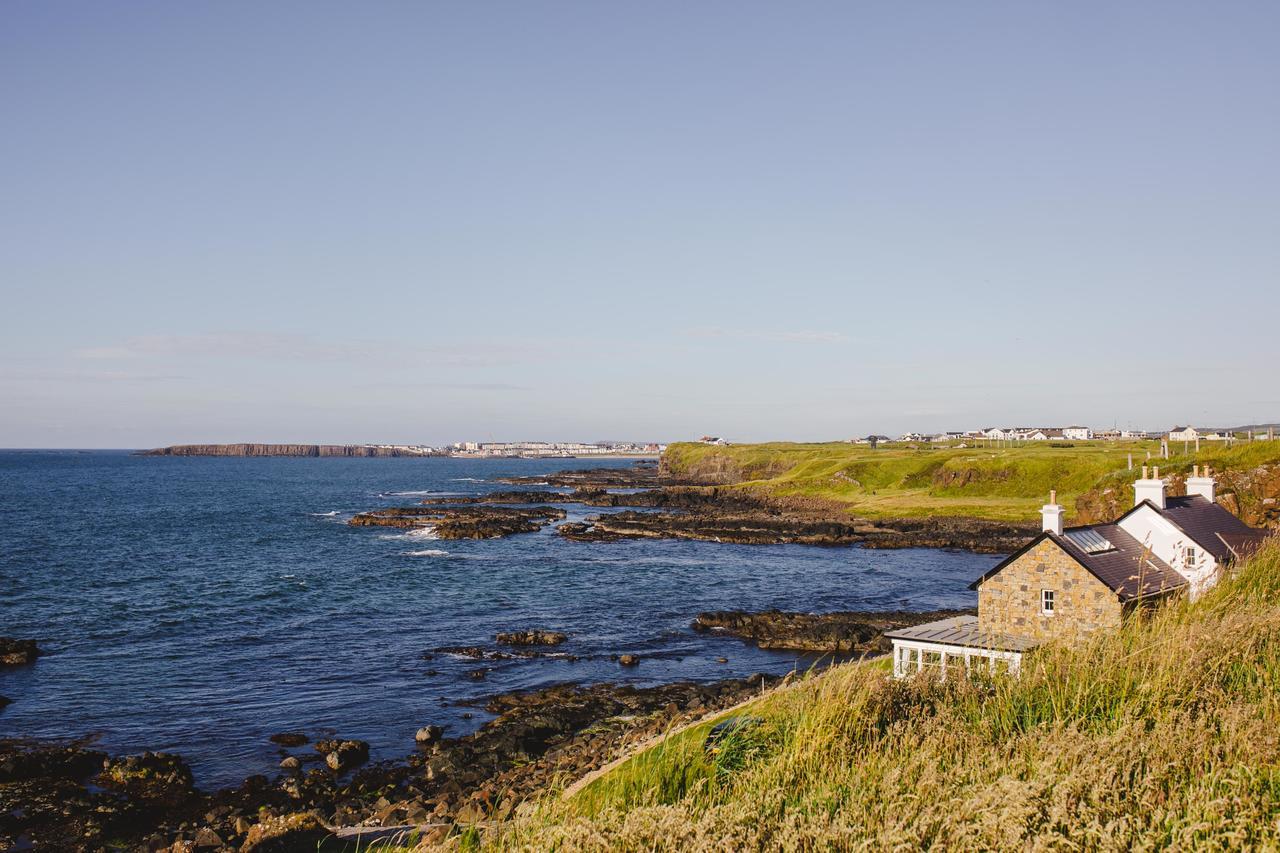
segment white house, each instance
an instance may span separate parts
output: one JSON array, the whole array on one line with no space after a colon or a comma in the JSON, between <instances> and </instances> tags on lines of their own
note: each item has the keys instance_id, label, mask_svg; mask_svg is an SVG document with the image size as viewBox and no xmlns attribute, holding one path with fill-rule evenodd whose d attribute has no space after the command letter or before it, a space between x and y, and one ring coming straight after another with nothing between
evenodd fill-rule
<instances>
[{"instance_id":1,"label":"white house","mask_svg":"<svg viewBox=\"0 0 1280 853\"><path fill-rule=\"evenodd\" d=\"M1185 427L1176 426L1169 431L1168 438L1171 441L1195 442L1200 436L1201 432L1194 427L1189 425Z\"/></svg>"},{"instance_id":2,"label":"white house","mask_svg":"<svg viewBox=\"0 0 1280 853\"><path fill-rule=\"evenodd\" d=\"M1071 440L1092 440L1094 436L1093 430L1087 427L1073 425L1066 427L1062 430L1064 438Z\"/></svg>"}]
</instances>

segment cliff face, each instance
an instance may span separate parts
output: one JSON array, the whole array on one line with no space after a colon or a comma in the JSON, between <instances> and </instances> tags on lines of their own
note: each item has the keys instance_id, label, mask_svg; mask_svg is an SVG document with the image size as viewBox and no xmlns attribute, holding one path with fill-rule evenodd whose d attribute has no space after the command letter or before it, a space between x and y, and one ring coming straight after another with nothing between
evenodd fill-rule
<instances>
[{"instance_id":1,"label":"cliff face","mask_svg":"<svg viewBox=\"0 0 1280 853\"><path fill-rule=\"evenodd\" d=\"M214 456L247 457L286 456L293 457L392 457L419 456L423 454L391 448L356 445L263 444L235 444L197 445L179 445L145 451L140 455L153 456Z\"/></svg>"}]
</instances>

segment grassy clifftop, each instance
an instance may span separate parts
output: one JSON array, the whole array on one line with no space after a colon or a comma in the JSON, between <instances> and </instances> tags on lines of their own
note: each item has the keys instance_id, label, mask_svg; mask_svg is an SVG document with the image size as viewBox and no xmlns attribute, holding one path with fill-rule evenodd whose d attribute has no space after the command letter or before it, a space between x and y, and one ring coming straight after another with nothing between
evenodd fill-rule
<instances>
[{"instance_id":1,"label":"grassy clifftop","mask_svg":"<svg viewBox=\"0 0 1280 853\"><path fill-rule=\"evenodd\" d=\"M896 444L877 448L840 442L816 444L776 443L717 446L689 443L672 444L661 460L666 474L679 478L742 486L772 496L814 498L847 505L852 512L866 516L960 515L1007 520L1031 520L1054 488L1070 511L1078 497L1107 484L1130 484L1139 472L1127 470L1130 454L1136 467L1145 463L1148 452L1158 455L1159 442L1082 442L1068 447L1039 442L1017 447L930 448ZM1194 464L1209 464L1220 470L1242 470L1280 462L1280 442L1260 442L1228 448L1220 445L1205 446L1201 452L1155 461L1171 474L1187 470Z\"/></svg>"},{"instance_id":2,"label":"grassy clifftop","mask_svg":"<svg viewBox=\"0 0 1280 853\"><path fill-rule=\"evenodd\" d=\"M892 681L874 664L841 666L766 696L748 710L764 723L729 740L713 759L704 754L702 730L676 737L622 765L567 801L547 800L513 823L470 839L482 846L531 849L975 849L1272 849L1280 844L1280 570L1280 543L1273 543L1197 603L1174 602L1116 632L1095 636L1081 644L1048 646L1026 660L1021 678Z\"/></svg>"}]
</instances>

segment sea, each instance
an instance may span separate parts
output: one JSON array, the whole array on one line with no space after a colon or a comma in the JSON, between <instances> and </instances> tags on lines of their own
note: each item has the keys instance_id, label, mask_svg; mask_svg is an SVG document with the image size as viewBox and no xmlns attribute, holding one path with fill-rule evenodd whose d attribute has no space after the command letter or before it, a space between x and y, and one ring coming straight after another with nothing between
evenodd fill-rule
<instances>
[{"instance_id":1,"label":"sea","mask_svg":"<svg viewBox=\"0 0 1280 853\"><path fill-rule=\"evenodd\" d=\"M357 511L413 504L425 497L468 496L511 487L495 479L633 462L592 459L527 460L142 457L126 451L0 451L0 636L36 639L45 653L33 666L0 671L0 694L13 700L0 714L0 737L87 738L109 752L173 751L188 759L202 788L235 785L254 773L274 774L280 755L268 736L286 730L367 740L375 760L411 754L417 728L438 723L452 736L467 734L491 718L482 707L495 694L565 683L705 681L823 666L822 656L764 650L730 637L693 632L690 622L703 610L927 610L976 605L968 584L999 559L989 555L926 549L896 550L655 540L586 543L564 540L549 526L540 532L482 541L440 541L428 532L348 526ZM564 631L570 638L551 657L486 661L433 652L443 646L494 646L495 632L532 628ZM569 521L611 510L568 504ZM639 654L639 666L621 668L614 655ZM482 680L468 674L481 667L490 669Z\"/></svg>"}]
</instances>

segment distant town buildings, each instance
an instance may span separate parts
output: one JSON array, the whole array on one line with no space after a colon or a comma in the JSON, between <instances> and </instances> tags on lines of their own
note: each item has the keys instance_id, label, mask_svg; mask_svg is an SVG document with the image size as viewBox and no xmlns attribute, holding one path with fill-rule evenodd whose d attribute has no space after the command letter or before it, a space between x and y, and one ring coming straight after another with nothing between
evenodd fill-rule
<instances>
[{"instance_id":1,"label":"distant town buildings","mask_svg":"<svg viewBox=\"0 0 1280 853\"><path fill-rule=\"evenodd\" d=\"M583 456L643 456L660 454L667 445L656 443L621 442L532 442L457 442L444 449L447 455L471 458L563 458Z\"/></svg>"}]
</instances>

